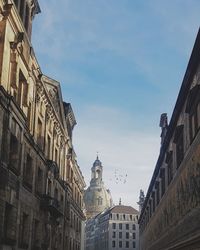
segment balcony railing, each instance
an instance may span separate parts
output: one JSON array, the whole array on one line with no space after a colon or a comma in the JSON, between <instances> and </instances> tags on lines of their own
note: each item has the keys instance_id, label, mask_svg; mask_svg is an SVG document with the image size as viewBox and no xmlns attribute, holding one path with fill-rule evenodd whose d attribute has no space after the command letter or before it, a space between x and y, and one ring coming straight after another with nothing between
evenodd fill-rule
<instances>
[{"instance_id":1,"label":"balcony railing","mask_svg":"<svg viewBox=\"0 0 200 250\"><path fill-rule=\"evenodd\" d=\"M47 195L44 195L41 200L41 206L44 210L49 211L52 216L58 218L56 217L61 217L63 214L60 204L60 203L57 199Z\"/></svg>"}]
</instances>

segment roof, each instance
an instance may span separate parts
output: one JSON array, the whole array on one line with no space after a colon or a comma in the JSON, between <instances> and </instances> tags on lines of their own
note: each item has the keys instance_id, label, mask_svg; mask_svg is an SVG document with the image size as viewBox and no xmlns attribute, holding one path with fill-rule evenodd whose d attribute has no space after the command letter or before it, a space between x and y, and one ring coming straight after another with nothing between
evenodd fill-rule
<instances>
[{"instance_id":1,"label":"roof","mask_svg":"<svg viewBox=\"0 0 200 250\"><path fill-rule=\"evenodd\" d=\"M115 213L131 214L139 214L139 212L137 210L130 206L118 205L116 206L112 208L111 208L110 212Z\"/></svg>"}]
</instances>

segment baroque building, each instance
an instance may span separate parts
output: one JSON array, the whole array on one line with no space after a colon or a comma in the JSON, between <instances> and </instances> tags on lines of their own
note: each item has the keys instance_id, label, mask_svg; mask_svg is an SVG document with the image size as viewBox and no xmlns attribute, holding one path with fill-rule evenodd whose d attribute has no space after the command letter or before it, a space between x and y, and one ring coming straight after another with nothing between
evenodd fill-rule
<instances>
[{"instance_id":1,"label":"baroque building","mask_svg":"<svg viewBox=\"0 0 200 250\"><path fill-rule=\"evenodd\" d=\"M103 171L103 167L101 162L97 155L97 157L91 169L91 178L90 185L87 189L84 194L84 200L86 211L86 215L87 219L88 219L95 216L103 211L108 208L112 206L112 199L110 191L104 186L104 183L102 179Z\"/></svg>"},{"instance_id":2,"label":"baroque building","mask_svg":"<svg viewBox=\"0 0 200 250\"><path fill-rule=\"evenodd\" d=\"M58 249L77 250L81 249L81 240L82 222L85 218L83 211L83 197L85 182L77 162L72 143L72 132L76 122L71 104L63 102L60 83L43 74L35 56L31 41L32 22L35 15L41 11L37 0L0 0L0 246L0 250L23 249L31 249L35 250L44 249Z\"/></svg>"},{"instance_id":3,"label":"baroque building","mask_svg":"<svg viewBox=\"0 0 200 250\"><path fill-rule=\"evenodd\" d=\"M130 206L118 205L104 211L96 216L88 220L86 224L86 244L85 250L109 250L132 249L139 250L139 226L138 222L139 212Z\"/></svg>"},{"instance_id":4,"label":"baroque building","mask_svg":"<svg viewBox=\"0 0 200 250\"><path fill-rule=\"evenodd\" d=\"M160 126L162 128L160 153L158 159L148 190L142 209L139 220L140 234L140 250L196 250L200 249L200 158L200 33L199 31L196 40L186 71L170 122L168 126L166 113L161 115Z\"/></svg>"}]
</instances>

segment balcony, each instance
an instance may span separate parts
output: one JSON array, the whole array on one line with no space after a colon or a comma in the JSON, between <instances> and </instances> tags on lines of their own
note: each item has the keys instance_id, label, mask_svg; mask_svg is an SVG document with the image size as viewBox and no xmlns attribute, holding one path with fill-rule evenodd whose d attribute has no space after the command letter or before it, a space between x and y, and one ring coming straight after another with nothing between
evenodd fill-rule
<instances>
[{"instance_id":1,"label":"balcony","mask_svg":"<svg viewBox=\"0 0 200 250\"><path fill-rule=\"evenodd\" d=\"M42 207L44 211L45 210L49 212L50 212L51 216L57 218L63 216L62 210L59 202L57 199L47 195L44 195L41 200L41 209Z\"/></svg>"}]
</instances>

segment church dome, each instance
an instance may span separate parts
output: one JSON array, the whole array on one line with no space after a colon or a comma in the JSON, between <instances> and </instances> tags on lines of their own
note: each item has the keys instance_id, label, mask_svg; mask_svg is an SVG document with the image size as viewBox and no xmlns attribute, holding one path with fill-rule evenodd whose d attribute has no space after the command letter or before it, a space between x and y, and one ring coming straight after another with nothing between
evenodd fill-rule
<instances>
[{"instance_id":1,"label":"church dome","mask_svg":"<svg viewBox=\"0 0 200 250\"><path fill-rule=\"evenodd\" d=\"M91 178L90 185L85 192L84 196L84 200L86 209L86 213L88 219L94 216L108 208L112 206L112 199L110 191L105 187L103 182L102 179L102 175L103 169L101 161L97 158L93 164L93 166L91 170L92 173Z\"/></svg>"},{"instance_id":2,"label":"church dome","mask_svg":"<svg viewBox=\"0 0 200 250\"><path fill-rule=\"evenodd\" d=\"M102 164L98 157L97 155L97 157L94 163L93 162L93 167L100 166L102 166Z\"/></svg>"}]
</instances>

